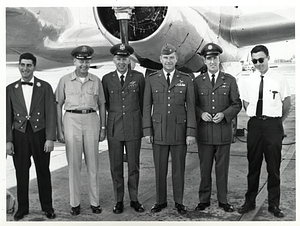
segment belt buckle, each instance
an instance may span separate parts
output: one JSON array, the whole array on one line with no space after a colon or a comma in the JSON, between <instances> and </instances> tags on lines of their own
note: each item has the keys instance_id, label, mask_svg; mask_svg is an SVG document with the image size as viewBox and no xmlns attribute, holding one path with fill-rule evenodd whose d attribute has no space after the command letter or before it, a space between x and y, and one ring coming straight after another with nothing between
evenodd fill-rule
<instances>
[{"instance_id":1,"label":"belt buckle","mask_svg":"<svg viewBox=\"0 0 300 226\"><path fill-rule=\"evenodd\" d=\"M88 110L82 110L83 115L84 114L88 114L87 113Z\"/></svg>"},{"instance_id":2,"label":"belt buckle","mask_svg":"<svg viewBox=\"0 0 300 226\"><path fill-rule=\"evenodd\" d=\"M262 120L266 120L268 117L264 115L260 117L262 117Z\"/></svg>"}]
</instances>

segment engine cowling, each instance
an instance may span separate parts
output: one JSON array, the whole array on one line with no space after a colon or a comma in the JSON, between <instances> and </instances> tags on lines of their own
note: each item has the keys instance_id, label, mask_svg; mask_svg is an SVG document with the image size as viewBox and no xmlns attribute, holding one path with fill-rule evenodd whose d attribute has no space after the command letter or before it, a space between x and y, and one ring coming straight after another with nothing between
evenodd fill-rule
<instances>
[{"instance_id":1,"label":"engine cowling","mask_svg":"<svg viewBox=\"0 0 300 226\"><path fill-rule=\"evenodd\" d=\"M197 53L202 45L203 43L203 39L200 35L205 28L199 26L195 27L194 25L194 21L190 21L194 14L197 19L197 13L190 8L186 7L164 7L134 7L130 20L128 22L128 39L130 44L135 50L135 55L142 67L143 66L152 69L160 69L161 65L159 61L160 50L165 43L170 43L176 47L179 58L177 65L177 68L187 72L192 72L199 71L203 65L203 60ZM120 43L120 32L119 23L116 18L114 9L111 7L94 7L94 14L97 25L102 34L108 39L111 44L115 44Z\"/></svg>"}]
</instances>

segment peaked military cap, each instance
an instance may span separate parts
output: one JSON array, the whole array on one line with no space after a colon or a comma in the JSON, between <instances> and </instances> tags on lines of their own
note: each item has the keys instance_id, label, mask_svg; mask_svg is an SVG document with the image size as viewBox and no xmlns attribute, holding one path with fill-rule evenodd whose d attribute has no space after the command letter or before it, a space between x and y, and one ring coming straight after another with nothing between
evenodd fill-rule
<instances>
[{"instance_id":1,"label":"peaked military cap","mask_svg":"<svg viewBox=\"0 0 300 226\"><path fill-rule=\"evenodd\" d=\"M176 48L172 45L168 43L164 45L161 50L161 55L169 55L175 52L176 52Z\"/></svg>"},{"instance_id":2,"label":"peaked military cap","mask_svg":"<svg viewBox=\"0 0 300 226\"><path fill-rule=\"evenodd\" d=\"M114 55L124 56L128 56L132 54L134 51L134 50L130 45L124 44L117 44L113 46L112 46L110 50L110 52Z\"/></svg>"},{"instance_id":3,"label":"peaked military cap","mask_svg":"<svg viewBox=\"0 0 300 226\"><path fill-rule=\"evenodd\" d=\"M205 57L209 55L213 55L215 56L221 54L223 52L222 48L218 45L214 43L209 43L205 45L202 49L200 53L200 55L204 56Z\"/></svg>"},{"instance_id":4,"label":"peaked military cap","mask_svg":"<svg viewBox=\"0 0 300 226\"><path fill-rule=\"evenodd\" d=\"M89 47L91 46L84 45L83 46L79 46L74 49L71 53L71 54L74 58L81 59L91 59L94 52L93 48Z\"/></svg>"}]
</instances>

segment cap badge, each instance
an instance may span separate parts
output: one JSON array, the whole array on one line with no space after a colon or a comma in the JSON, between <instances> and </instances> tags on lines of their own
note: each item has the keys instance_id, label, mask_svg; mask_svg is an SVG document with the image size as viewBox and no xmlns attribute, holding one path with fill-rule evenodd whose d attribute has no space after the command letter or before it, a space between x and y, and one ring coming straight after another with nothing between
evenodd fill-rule
<instances>
[{"instance_id":1,"label":"cap badge","mask_svg":"<svg viewBox=\"0 0 300 226\"><path fill-rule=\"evenodd\" d=\"M212 45L209 45L208 47L208 51L209 50L213 49Z\"/></svg>"},{"instance_id":2,"label":"cap badge","mask_svg":"<svg viewBox=\"0 0 300 226\"><path fill-rule=\"evenodd\" d=\"M82 48L82 52L87 52L88 51L86 46L83 46Z\"/></svg>"},{"instance_id":3,"label":"cap badge","mask_svg":"<svg viewBox=\"0 0 300 226\"><path fill-rule=\"evenodd\" d=\"M125 45L123 44L120 45L120 50L125 50Z\"/></svg>"}]
</instances>

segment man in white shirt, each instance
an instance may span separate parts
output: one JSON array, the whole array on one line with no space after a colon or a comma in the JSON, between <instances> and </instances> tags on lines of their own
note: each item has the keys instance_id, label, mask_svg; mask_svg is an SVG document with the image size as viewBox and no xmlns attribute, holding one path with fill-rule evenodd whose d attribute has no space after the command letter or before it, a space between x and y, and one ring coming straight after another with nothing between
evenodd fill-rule
<instances>
[{"instance_id":1,"label":"man in white shirt","mask_svg":"<svg viewBox=\"0 0 300 226\"><path fill-rule=\"evenodd\" d=\"M238 211L240 213L246 213L255 208L255 200L258 192L259 184L259 179L262 162L264 156L267 164L268 178L268 211L274 214L275 217L284 217L283 212L279 209L280 195L280 169L282 141L284 137L284 132L282 123L288 115L291 104L290 89L286 79L280 74L269 69L268 62L270 58L268 50L264 45L257 45L251 51L252 61L256 69L254 73L250 75L247 81L247 85L241 89L241 98L247 114L250 118L248 122L247 149L247 158L249 163L248 170L248 188L245 197L245 202Z\"/></svg>"},{"instance_id":2,"label":"man in white shirt","mask_svg":"<svg viewBox=\"0 0 300 226\"><path fill-rule=\"evenodd\" d=\"M6 91L6 154L12 156L16 171L17 185L18 210L14 216L14 220L20 220L29 213L29 169L31 165L31 156L33 156L36 169L39 194L42 211L44 211L47 218L52 219L56 217L52 203L52 194L51 177L49 168L50 158L50 153L54 147L54 140L56 140L56 123L55 104L53 91L49 83L48 83L33 76L36 66L36 57L30 53L25 53L20 55L19 62L19 70L21 75L21 79L7 86Z\"/></svg>"}]
</instances>

